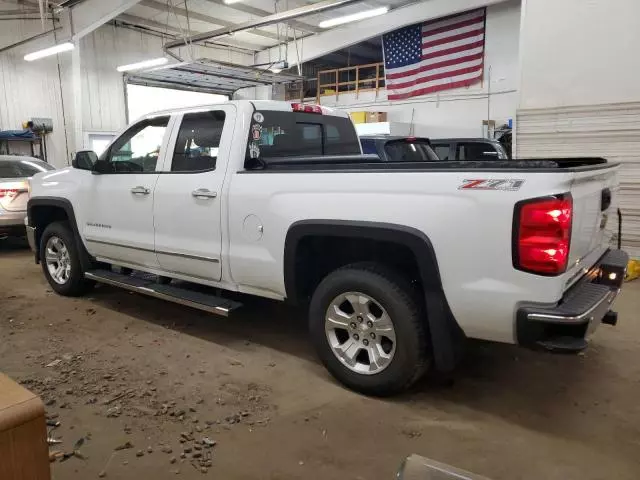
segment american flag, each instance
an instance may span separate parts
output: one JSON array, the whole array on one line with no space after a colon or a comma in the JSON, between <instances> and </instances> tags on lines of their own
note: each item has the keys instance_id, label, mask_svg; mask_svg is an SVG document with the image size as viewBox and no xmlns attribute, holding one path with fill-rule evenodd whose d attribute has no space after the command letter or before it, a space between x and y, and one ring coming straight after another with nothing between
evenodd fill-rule
<instances>
[{"instance_id":1,"label":"american flag","mask_svg":"<svg viewBox=\"0 0 640 480\"><path fill-rule=\"evenodd\" d=\"M468 86L480 81L483 75L485 32L485 9L480 9L406 27L384 35L383 40L387 96L389 100L399 100L444 90Z\"/></svg>"}]
</instances>

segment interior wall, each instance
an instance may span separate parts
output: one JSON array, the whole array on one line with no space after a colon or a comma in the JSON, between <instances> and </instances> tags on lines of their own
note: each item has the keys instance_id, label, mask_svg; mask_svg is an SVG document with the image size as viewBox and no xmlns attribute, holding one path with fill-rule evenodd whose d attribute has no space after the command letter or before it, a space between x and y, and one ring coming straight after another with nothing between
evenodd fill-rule
<instances>
[{"instance_id":1,"label":"interior wall","mask_svg":"<svg viewBox=\"0 0 640 480\"><path fill-rule=\"evenodd\" d=\"M637 53L640 37L638 22L640 15L640 3L634 0L564 0L560 2L549 0L527 0L523 8L521 43L522 60L520 97L515 130L515 150L518 157L561 157L590 156L603 157L621 164L618 173L620 188L617 200L623 214L622 231L622 247L634 257L640 258L640 102L640 83L637 78L640 71L640 57ZM611 216L606 227L617 231L616 216Z\"/></svg>"},{"instance_id":2,"label":"interior wall","mask_svg":"<svg viewBox=\"0 0 640 480\"><path fill-rule=\"evenodd\" d=\"M53 56L33 62L27 62L22 59L25 54L52 45L55 37L50 35L30 42L26 45L0 53L0 129L5 130L21 129L22 122L26 121L33 117L47 117L53 120L54 131L47 136L47 147L49 160L56 164L65 162L67 155L67 139L65 133L65 125L69 120L65 115L62 85L61 79L67 67L61 63L63 56ZM40 21L26 20L3 21L0 29L0 48L37 34L43 31ZM52 25L46 25L45 29L50 29Z\"/></svg>"},{"instance_id":3,"label":"interior wall","mask_svg":"<svg viewBox=\"0 0 640 480\"><path fill-rule=\"evenodd\" d=\"M68 165L75 151L74 116L74 96L78 94L74 89L72 73L72 51L30 62L23 61L23 55L55 44L52 34L0 54L0 129L18 129L23 121L33 117L49 117L53 119L54 131L48 136L49 162L56 167ZM117 66L162 56L162 38L138 31L113 25L104 25L80 40L82 130L96 132L115 132L126 126L125 101L123 75L115 70ZM247 64L253 61L252 55L224 49L194 46L191 53L187 48L175 49L184 58L207 58L229 62ZM41 21L4 21L0 32L0 48L42 32Z\"/></svg>"},{"instance_id":4,"label":"interior wall","mask_svg":"<svg viewBox=\"0 0 640 480\"><path fill-rule=\"evenodd\" d=\"M637 51L640 40L640 3L635 0L564 0L526 0L524 9L521 46L523 59L520 101L520 108L538 108L586 105L626 102L640 99L640 56Z\"/></svg>"},{"instance_id":5,"label":"interior wall","mask_svg":"<svg viewBox=\"0 0 640 480\"><path fill-rule=\"evenodd\" d=\"M489 117L499 125L507 123L509 118L516 117L519 55L520 0L512 0L507 2L487 7L485 51L485 72L483 82L468 88L451 90L404 101L389 102L386 97L386 91L381 88L376 99L375 91L360 92L356 98L355 93L340 93L338 97L332 96L321 96L321 104L353 111L382 111L388 113L388 122L414 123L414 134L434 137L455 136L482 136L482 121Z\"/></svg>"}]
</instances>

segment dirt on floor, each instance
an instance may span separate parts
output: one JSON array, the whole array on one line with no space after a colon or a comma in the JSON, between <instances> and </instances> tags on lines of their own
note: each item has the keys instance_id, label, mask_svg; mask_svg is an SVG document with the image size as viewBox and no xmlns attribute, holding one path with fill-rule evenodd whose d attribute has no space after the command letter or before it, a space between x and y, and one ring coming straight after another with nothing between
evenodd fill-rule
<instances>
[{"instance_id":1,"label":"dirt on floor","mask_svg":"<svg viewBox=\"0 0 640 480\"><path fill-rule=\"evenodd\" d=\"M338 385L317 361L306 335L306 313L275 302L245 297L245 307L231 318L219 317L102 285L82 299L64 298L53 293L25 246L0 243L0 369L40 395L47 407L50 435L62 442L51 446L51 452L71 452L78 441L80 456L58 457L51 464L53 479L171 479L391 479L405 456L415 453L498 480L640 479L640 280L626 285L617 305L621 320L616 328L601 326L584 356L561 356L529 351L510 346L471 341L466 359L452 383L424 381L414 391L391 399L365 398Z\"/></svg>"}]
</instances>

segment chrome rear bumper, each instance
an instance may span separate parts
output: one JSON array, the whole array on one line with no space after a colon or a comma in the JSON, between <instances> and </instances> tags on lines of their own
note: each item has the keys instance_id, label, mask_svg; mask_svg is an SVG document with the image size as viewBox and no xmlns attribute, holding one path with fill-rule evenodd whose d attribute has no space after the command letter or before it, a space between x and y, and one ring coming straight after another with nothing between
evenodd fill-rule
<instances>
[{"instance_id":1,"label":"chrome rear bumper","mask_svg":"<svg viewBox=\"0 0 640 480\"><path fill-rule=\"evenodd\" d=\"M615 313L610 311L613 303L620 291L624 278L629 256L621 250L611 249L593 267L590 273L568 290L557 304L549 305L531 303L521 305L517 314L517 329L518 343L522 345L536 345L555 350L576 351L586 347L588 338L601 322L615 324Z\"/></svg>"}]
</instances>

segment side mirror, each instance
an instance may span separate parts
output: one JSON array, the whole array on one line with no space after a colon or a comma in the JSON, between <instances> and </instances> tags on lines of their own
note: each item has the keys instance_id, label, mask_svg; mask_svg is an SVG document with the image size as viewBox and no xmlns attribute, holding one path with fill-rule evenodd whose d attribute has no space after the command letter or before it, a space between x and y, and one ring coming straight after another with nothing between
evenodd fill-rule
<instances>
[{"instance_id":1,"label":"side mirror","mask_svg":"<svg viewBox=\"0 0 640 480\"><path fill-rule=\"evenodd\" d=\"M75 156L72 162L72 167L77 169L86 170L93 170L93 165L97 162L98 158L97 154L95 152L88 150L78 151Z\"/></svg>"}]
</instances>

